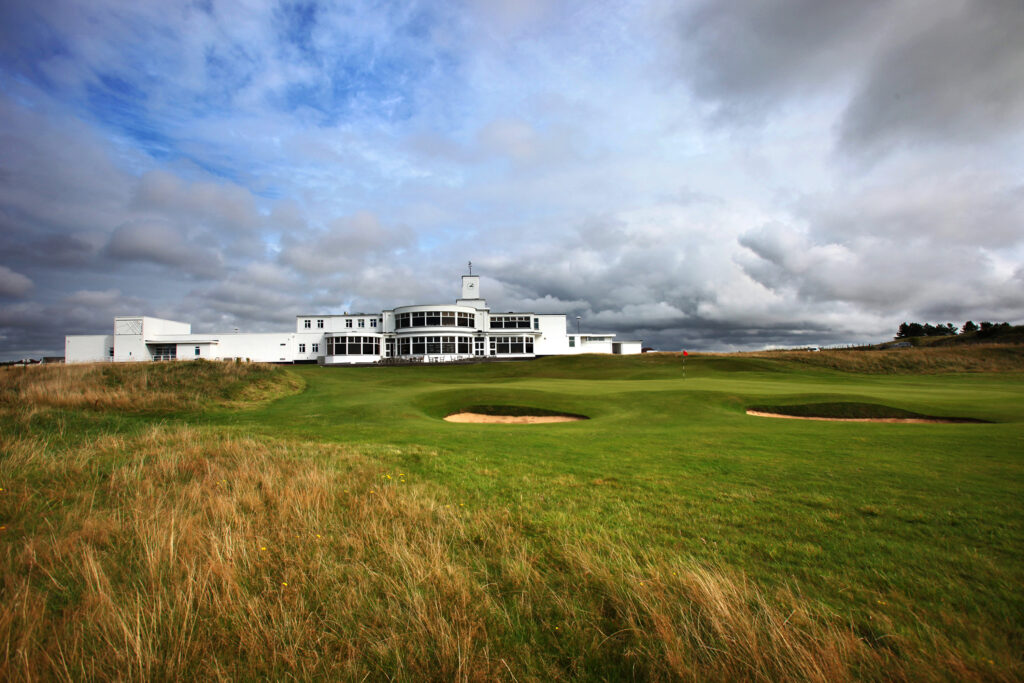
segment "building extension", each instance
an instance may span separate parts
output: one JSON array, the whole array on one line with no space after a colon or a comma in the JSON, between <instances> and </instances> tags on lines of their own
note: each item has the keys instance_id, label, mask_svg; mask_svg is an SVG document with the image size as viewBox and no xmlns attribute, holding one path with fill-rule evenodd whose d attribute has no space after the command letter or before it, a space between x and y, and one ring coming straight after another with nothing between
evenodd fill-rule
<instances>
[{"instance_id":1,"label":"building extension","mask_svg":"<svg viewBox=\"0 0 1024 683\"><path fill-rule=\"evenodd\" d=\"M67 335L65 347L65 362L121 362L207 359L280 363L365 364L388 362L451 362L478 359L526 359L542 356L590 353L625 354L641 353L642 343L637 340L616 340L614 333L569 333L566 314L541 314L525 312L492 313L480 293L479 275L462 276L462 296L452 305L408 305L376 313L298 315L294 331L274 333L226 333L192 334L191 324L145 316L116 316L112 335Z\"/></svg>"}]
</instances>

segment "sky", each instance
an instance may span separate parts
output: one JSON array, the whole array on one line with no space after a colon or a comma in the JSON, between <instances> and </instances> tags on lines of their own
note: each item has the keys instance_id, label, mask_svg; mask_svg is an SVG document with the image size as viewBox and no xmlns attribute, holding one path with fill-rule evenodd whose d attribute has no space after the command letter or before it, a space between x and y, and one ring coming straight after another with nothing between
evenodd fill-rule
<instances>
[{"instance_id":1,"label":"sky","mask_svg":"<svg viewBox=\"0 0 1024 683\"><path fill-rule=\"evenodd\" d=\"M580 315L582 331L609 332L664 350L733 350L878 341L893 337L900 322L1024 321L1024 4L1021 0L469 1L318 2L89 0L6 0L0 4L0 360L63 354L64 334L110 334L114 315L147 315L191 322L195 331L286 331L300 314L379 311L413 303L453 303L470 259L492 310Z\"/></svg>"}]
</instances>

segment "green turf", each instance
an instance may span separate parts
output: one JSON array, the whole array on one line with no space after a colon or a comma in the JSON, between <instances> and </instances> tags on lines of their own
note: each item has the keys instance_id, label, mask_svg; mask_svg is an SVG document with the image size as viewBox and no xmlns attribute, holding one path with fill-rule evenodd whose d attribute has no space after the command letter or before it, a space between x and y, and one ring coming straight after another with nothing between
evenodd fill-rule
<instances>
[{"instance_id":1,"label":"green turf","mask_svg":"<svg viewBox=\"0 0 1024 683\"><path fill-rule=\"evenodd\" d=\"M250 431L362 444L391 465L441 484L453 499L479 506L508 507L535 521L537 529L614 535L633 546L737 567L769 585L795 584L803 591L855 616L883 600L902 628L912 630L918 619L970 613L978 630L1002 634L1015 646L1024 645L1024 552L1024 456L1024 377L1014 373L983 375L873 376L800 369L763 359L691 358L684 372L679 359L577 357L525 363L443 367L295 368L308 385L305 391L249 413L219 413L210 420ZM994 424L892 424L774 421L745 415L749 405L868 402L918 414L984 419ZM590 416L584 422L522 426L450 424L440 418L470 406L505 404Z\"/></svg>"},{"instance_id":2,"label":"green turf","mask_svg":"<svg viewBox=\"0 0 1024 683\"><path fill-rule=\"evenodd\" d=\"M786 586L829 606L871 640L885 637L876 617L882 610L896 632L912 636L925 624L943 629L955 645L979 658L993 658L1020 669L1024 630L1024 374L856 375L761 358L691 356L685 366L677 356L580 357L476 365L331 368L300 366L290 370L305 382L303 392L246 410L217 409L166 417L256 434L353 444L388 468L430 482L454 503L512 512L516 519L529 520L529 535L542 545L549 539L608 537L638 553L696 561L738 570L768 589ZM990 424L891 424L772 420L745 415L749 406L868 404L919 415L943 415L986 421ZM533 425L453 424L442 420L447 414L484 406L588 416L587 421ZM69 419L84 434L103 428L80 415L44 419Z\"/></svg>"}]
</instances>

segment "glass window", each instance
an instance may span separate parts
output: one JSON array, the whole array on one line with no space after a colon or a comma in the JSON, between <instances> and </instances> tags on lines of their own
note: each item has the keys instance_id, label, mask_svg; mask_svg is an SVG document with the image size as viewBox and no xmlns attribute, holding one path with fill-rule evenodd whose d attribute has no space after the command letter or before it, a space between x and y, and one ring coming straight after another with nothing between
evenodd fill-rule
<instances>
[{"instance_id":1,"label":"glass window","mask_svg":"<svg viewBox=\"0 0 1024 683\"><path fill-rule=\"evenodd\" d=\"M575 337L571 336L569 338L569 347L571 348L576 346L576 342Z\"/></svg>"},{"instance_id":2,"label":"glass window","mask_svg":"<svg viewBox=\"0 0 1024 683\"><path fill-rule=\"evenodd\" d=\"M372 328L376 328L378 323L378 319L371 319L370 322L370 327Z\"/></svg>"},{"instance_id":3,"label":"glass window","mask_svg":"<svg viewBox=\"0 0 1024 683\"><path fill-rule=\"evenodd\" d=\"M345 327L347 328L351 328L353 327L352 320L350 319L346 319L345 322Z\"/></svg>"},{"instance_id":4,"label":"glass window","mask_svg":"<svg viewBox=\"0 0 1024 683\"><path fill-rule=\"evenodd\" d=\"M534 318L533 321L533 329L535 330L539 330L539 318Z\"/></svg>"},{"instance_id":5,"label":"glass window","mask_svg":"<svg viewBox=\"0 0 1024 683\"><path fill-rule=\"evenodd\" d=\"M311 320L307 320L304 320L304 328L306 329L310 329L311 327Z\"/></svg>"},{"instance_id":6,"label":"glass window","mask_svg":"<svg viewBox=\"0 0 1024 683\"><path fill-rule=\"evenodd\" d=\"M423 327L425 324L425 312L413 312L412 315L412 327Z\"/></svg>"},{"instance_id":7,"label":"glass window","mask_svg":"<svg viewBox=\"0 0 1024 683\"><path fill-rule=\"evenodd\" d=\"M456 326L456 317L455 312L442 312L441 321L442 326Z\"/></svg>"},{"instance_id":8,"label":"glass window","mask_svg":"<svg viewBox=\"0 0 1024 683\"><path fill-rule=\"evenodd\" d=\"M437 326L441 325L441 317L440 312L436 311L429 311L426 315L426 326Z\"/></svg>"},{"instance_id":9,"label":"glass window","mask_svg":"<svg viewBox=\"0 0 1024 683\"><path fill-rule=\"evenodd\" d=\"M305 343L300 343L298 347L299 352L301 353L305 353L306 347Z\"/></svg>"},{"instance_id":10,"label":"glass window","mask_svg":"<svg viewBox=\"0 0 1024 683\"><path fill-rule=\"evenodd\" d=\"M365 319L359 319L358 322L358 327L360 328L364 328L365 326Z\"/></svg>"},{"instance_id":11,"label":"glass window","mask_svg":"<svg viewBox=\"0 0 1024 683\"><path fill-rule=\"evenodd\" d=\"M412 341L412 355L421 355L425 354L426 350L426 342L424 337L414 337Z\"/></svg>"},{"instance_id":12,"label":"glass window","mask_svg":"<svg viewBox=\"0 0 1024 683\"><path fill-rule=\"evenodd\" d=\"M200 346L195 346L194 351L194 355L196 356L200 356Z\"/></svg>"},{"instance_id":13,"label":"glass window","mask_svg":"<svg viewBox=\"0 0 1024 683\"><path fill-rule=\"evenodd\" d=\"M319 329L323 329L324 327L324 320L322 319L318 319L317 322L317 328Z\"/></svg>"},{"instance_id":14,"label":"glass window","mask_svg":"<svg viewBox=\"0 0 1024 683\"><path fill-rule=\"evenodd\" d=\"M313 353L317 353L319 350L319 344L317 343L313 343L312 345L312 349L311 349Z\"/></svg>"}]
</instances>

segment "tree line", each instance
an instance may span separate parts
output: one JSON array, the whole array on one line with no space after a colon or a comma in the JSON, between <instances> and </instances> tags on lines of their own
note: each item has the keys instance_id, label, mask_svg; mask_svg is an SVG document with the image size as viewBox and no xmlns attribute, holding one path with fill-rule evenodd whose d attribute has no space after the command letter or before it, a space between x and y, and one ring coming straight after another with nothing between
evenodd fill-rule
<instances>
[{"instance_id":1,"label":"tree line","mask_svg":"<svg viewBox=\"0 0 1024 683\"><path fill-rule=\"evenodd\" d=\"M904 322L900 324L896 338L943 336L950 336L975 332L987 333L1002 328L1010 327L1008 322L997 323L987 322L975 323L969 320L959 329L951 323L933 325L928 323Z\"/></svg>"}]
</instances>

